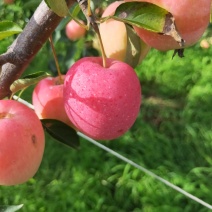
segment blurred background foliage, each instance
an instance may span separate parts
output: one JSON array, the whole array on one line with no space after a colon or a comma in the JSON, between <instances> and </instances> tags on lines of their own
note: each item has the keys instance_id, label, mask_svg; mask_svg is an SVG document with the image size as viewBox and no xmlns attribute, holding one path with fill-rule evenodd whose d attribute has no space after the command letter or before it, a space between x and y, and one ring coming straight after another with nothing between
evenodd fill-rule
<instances>
[{"instance_id":1,"label":"blurred background foliage","mask_svg":"<svg viewBox=\"0 0 212 212\"><path fill-rule=\"evenodd\" d=\"M144 60L136 69L138 75L141 82L143 94L143 101L139 116L132 128L125 135L113 141L104 142L103 144L150 170L212 205L212 120L212 62L211 58L212 50L210 41L211 33L210 25L207 31L198 44L185 50L185 58L172 57L173 52L160 52L152 49ZM81 139L81 148L77 151L57 143L46 134L46 147L44 157L40 168L35 177L22 185L10 187L0 187L0 205L25 204L21 211L28 212L76 211L85 212L89 211L124 212L167 212L171 211L175 212L206 212L208 209L166 186L131 166L126 164L108 153L94 146L85 140ZM96 56L100 53L92 45L94 33L90 30L84 38L74 42L67 40L64 31L64 27L68 20L64 19L53 35L58 58L63 73L65 74L69 66L80 58L86 56ZM27 23L40 1L26 1L17 0L11 5L6 5L0 0L0 20L11 20L23 27ZM40 71L46 71L56 76L56 70L50 45L46 43L27 69L24 75ZM93 1L92 6L98 16L101 11L110 1ZM3 53L12 42L14 37L0 41L0 53ZM30 102L33 86L24 92L23 98Z\"/></svg>"}]
</instances>

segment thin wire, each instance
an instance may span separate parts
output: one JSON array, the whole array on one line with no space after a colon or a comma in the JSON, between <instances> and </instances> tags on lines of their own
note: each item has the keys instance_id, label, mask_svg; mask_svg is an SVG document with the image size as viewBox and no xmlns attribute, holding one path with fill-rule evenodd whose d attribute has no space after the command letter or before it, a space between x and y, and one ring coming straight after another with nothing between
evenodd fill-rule
<instances>
[{"instance_id":1,"label":"thin wire","mask_svg":"<svg viewBox=\"0 0 212 212\"><path fill-rule=\"evenodd\" d=\"M78 135L91 143L111 154L125 162L129 164L142 171L148 175L163 183L169 187L175 190L189 198L212 210L212 205L209 204L200 199L193 195L189 193L177 186L164 179L157 175L145 168L139 165L118 153L89 137L80 132L77 132ZM29 107L29 108L34 109L34 106L26 101L14 95L13 98L18 101L24 104Z\"/></svg>"},{"instance_id":2,"label":"thin wire","mask_svg":"<svg viewBox=\"0 0 212 212\"><path fill-rule=\"evenodd\" d=\"M77 132L78 135L83 138L100 148L108 152L116 157L129 164L142 171L152 177L168 186L173 189L184 195L193 200L208 208L212 210L212 205L209 204L200 199L193 195L189 193L177 186L164 179L157 175L145 168L139 165L118 153L105 146L91 138L85 135L80 132Z\"/></svg>"},{"instance_id":3,"label":"thin wire","mask_svg":"<svg viewBox=\"0 0 212 212\"><path fill-rule=\"evenodd\" d=\"M33 110L34 110L34 106L28 102L19 97L20 96L13 95L13 99L18 101L19 102L20 102Z\"/></svg>"}]
</instances>

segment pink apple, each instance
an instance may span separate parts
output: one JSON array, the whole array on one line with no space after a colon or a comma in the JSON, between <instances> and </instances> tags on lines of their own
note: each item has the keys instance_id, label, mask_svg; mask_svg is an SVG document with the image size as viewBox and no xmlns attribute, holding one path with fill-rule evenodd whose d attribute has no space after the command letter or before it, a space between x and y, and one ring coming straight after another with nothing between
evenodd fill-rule
<instances>
[{"instance_id":1,"label":"pink apple","mask_svg":"<svg viewBox=\"0 0 212 212\"><path fill-rule=\"evenodd\" d=\"M86 34L86 29L78 24L77 22L72 19L66 26L65 30L66 34L66 35L69 39L73 41L78 39L82 37ZM84 24L84 22L82 21L79 22L82 24Z\"/></svg>"},{"instance_id":2,"label":"pink apple","mask_svg":"<svg viewBox=\"0 0 212 212\"><path fill-rule=\"evenodd\" d=\"M102 64L102 58L98 57L85 57L76 62L69 70L66 75L64 83L64 103L66 112L68 116L77 129L92 138L99 140L109 140L114 139L124 134L134 123L139 113L141 101L141 89L140 82L133 68L123 62L112 59L107 59L107 66L105 69Z\"/></svg>"},{"instance_id":3,"label":"pink apple","mask_svg":"<svg viewBox=\"0 0 212 212\"><path fill-rule=\"evenodd\" d=\"M178 31L182 38L186 41L185 46L186 47L190 46L196 43L201 37L205 31L209 24L210 18L210 10L211 0L200 0L196 1L192 0L176 0L178 1L170 0L136 0L142 2L148 2L153 3L159 6L164 8L173 14L176 22L176 26ZM156 48L156 49L164 51L173 49L177 49L181 48L177 42L173 38L169 36L160 35L156 33L148 31L142 28L134 27L136 31L143 41L152 47ZM134 1L132 0L125 0L128 1Z\"/></svg>"},{"instance_id":4,"label":"pink apple","mask_svg":"<svg viewBox=\"0 0 212 212\"><path fill-rule=\"evenodd\" d=\"M40 121L34 111L29 108L21 103L13 100L0 100L0 127L1 131L0 136L0 185L13 185L20 184L25 182L35 175L41 163L44 151L45 141L44 132Z\"/></svg>"},{"instance_id":5,"label":"pink apple","mask_svg":"<svg viewBox=\"0 0 212 212\"><path fill-rule=\"evenodd\" d=\"M32 102L36 113L40 119L54 119L59 120L71 126L73 126L72 125L65 111L63 101L63 86L64 76L62 76L62 82L60 82L60 78L58 77L48 77L40 81L36 86L33 92L32 98Z\"/></svg>"}]
</instances>

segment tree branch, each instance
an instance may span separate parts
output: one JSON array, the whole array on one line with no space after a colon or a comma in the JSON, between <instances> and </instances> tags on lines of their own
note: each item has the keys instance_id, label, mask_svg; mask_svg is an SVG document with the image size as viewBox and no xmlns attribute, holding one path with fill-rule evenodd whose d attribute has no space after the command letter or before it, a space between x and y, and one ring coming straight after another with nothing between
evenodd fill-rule
<instances>
[{"instance_id":1,"label":"tree branch","mask_svg":"<svg viewBox=\"0 0 212 212\"><path fill-rule=\"evenodd\" d=\"M0 100L10 95L11 91L10 90L10 85L17 79L21 76L24 71L31 61L41 48L58 25L62 18L58 16L51 10L48 7L44 1L42 1L36 10L34 14L22 32L13 43L5 54L0 55L0 64L2 64L2 68L0 67ZM66 0L69 7L76 1L73 0Z\"/></svg>"}]
</instances>

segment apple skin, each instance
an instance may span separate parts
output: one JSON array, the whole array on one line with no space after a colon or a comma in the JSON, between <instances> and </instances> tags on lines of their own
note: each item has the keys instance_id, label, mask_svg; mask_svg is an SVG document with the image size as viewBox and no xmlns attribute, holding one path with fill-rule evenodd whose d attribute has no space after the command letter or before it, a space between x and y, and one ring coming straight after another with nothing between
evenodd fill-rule
<instances>
[{"instance_id":1,"label":"apple skin","mask_svg":"<svg viewBox=\"0 0 212 212\"><path fill-rule=\"evenodd\" d=\"M141 89L140 82L133 68L127 64L113 59L107 59L107 69L102 66L102 57L86 57L77 61L67 72L64 83L64 103L66 112L71 121L79 131L94 139L101 140L111 140L117 138L125 133L134 123L139 113L141 101Z\"/></svg>"},{"instance_id":2,"label":"apple skin","mask_svg":"<svg viewBox=\"0 0 212 212\"><path fill-rule=\"evenodd\" d=\"M105 52L107 56L107 57L111 58L125 62L127 50L127 32L125 24L123 22L117 21L113 19L109 19L99 25L99 29L103 44ZM116 8L121 4L125 2L123 1L116 1L107 6L107 7L102 15L102 17L106 17L112 15L114 15ZM149 46L142 41L141 42L141 53L139 61L140 62L143 60L149 51L150 50L150 46Z\"/></svg>"},{"instance_id":3,"label":"apple skin","mask_svg":"<svg viewBox=\"0 0 212 212\"><path fill-rule=\"evenodd\" d=\"M34 111L21 103L13 100L0 100L0 130L1 128L0 139L0 185L12 185L21 184L27 181L34 176L38 169L42 160L45 145L45 141L44 132L40 121Z\"/></svg>"},{"instance_id":4,"label":"apple skin","mask_svg":"<svg viewBox=\"0 0 212 212\"><path fill-rule=\"evenodd\" d=\"M74 41L82 37L86 34L86 29L81 26L75 21L73 19L66 25L65 30L66 35L70 40ZM84 22L80 20L80 23L84 24Z\"/></svg>"},{"instance_id":5,"label":"apple skin","mask_svg":"<svg viewBox=\"0 0 212 212\"><path fill-rule=\"evenodd\" d=\"M193 46L201 37L205 31L209 24L210 18L210 10L211 0L200 0L196 1L192 0L180 0L176 1L172 0L145 0L147 2L153 3L159 6L164 8L170 12L171 12L174 17L178 32L185 41L185 47ZM142 28L134 27L135 30L142 40L152 47L162 51L172 50L173 49L178 49L182 48L172 37L164 35L160 35L156 33L148 31ZM126 2L132 1L134 0L126 0ZM143 0L140 0L141 3Z\"/></svg>"},{"instance_id":6,"label":"apple skin","mask_svg":"<svg viewBox=\"0 0 212 212\"><path fill-rule=\"evenodd\" d=\"M34 109L36 113L40 119L55 119L63 122L70 126L73 126L68 117L65 111L63 101L63 84L61 84L60 79L58 76L56 77L48 77L44 79L41 80L36 86L33 91L32 98L32 104L34 105ZM65 77L63 74L62 76L62 80L64 83L64 79Z\"/></svg>"}]
</instances>

